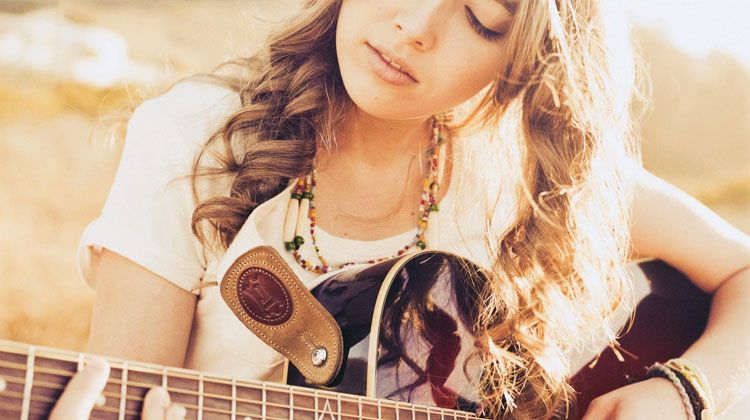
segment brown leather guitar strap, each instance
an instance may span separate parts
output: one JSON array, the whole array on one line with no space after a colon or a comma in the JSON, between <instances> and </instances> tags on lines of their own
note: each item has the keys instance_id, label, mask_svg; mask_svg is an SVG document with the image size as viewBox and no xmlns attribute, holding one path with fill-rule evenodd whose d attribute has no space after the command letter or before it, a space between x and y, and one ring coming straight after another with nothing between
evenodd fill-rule
<instances>
[{"instance_id":1,"label":"brown leather guitar strap","mask_svg":"<svg viewBox=\"0 0 750 420\"><path fill-rule=\"evenodd\" d=\"M229 268L220 284L221 296L243 324L267 344L286 357L312 384L326 385L336 378L343 361L343 340L339 326L330 313L318 302L275 249L269 246L260 246L251 249L239 257Z\"/></svg>"}]
</instances>

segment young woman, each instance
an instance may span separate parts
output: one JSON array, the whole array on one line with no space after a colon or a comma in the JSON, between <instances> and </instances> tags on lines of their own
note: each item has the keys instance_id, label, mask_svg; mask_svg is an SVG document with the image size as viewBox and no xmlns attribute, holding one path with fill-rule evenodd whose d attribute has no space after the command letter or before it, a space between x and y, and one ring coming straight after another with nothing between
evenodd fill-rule
<instances>
[{"instance_id":1,"label":"young woman","mask_svg":"<svg viewBox=\"0 0 750 420\"><path fill-rule=\"evenodd\" d=\"M703 336L683 355L713 393L719 412L737 400L750 384L746 370L749 353L750 240L691 197L642 169L629 117L634 76L632 63L617 57L620 50L597 0L412 0L309 1L299 17L271 36L259 54L223 66L211 75L185 81L138 107L129 122L122 160L102 215L88 227L81 241L80 262L84 277L97 287L89 352L259 380L280 380L282 357L245 329L219 299L215 284L239 252L261 244L275 246L309 288L323 272L422 248L443 249L466 257L487 268L493 278L480 303L484 372L478 391L487 417L546 418L563 413L572 396L568 382L574 352L615 339L614 313L627 306L631 280L624 265L635 256L660 258L687 274L700 289L714 294L710 322ZM618 389L595 400L584 419L689 418L682 390L667 377L655 377ZM290 194L301 191L314 209L290 214ZM161 416L169 404L162 394L157 415Z\"/></svg>"}]
</instances>

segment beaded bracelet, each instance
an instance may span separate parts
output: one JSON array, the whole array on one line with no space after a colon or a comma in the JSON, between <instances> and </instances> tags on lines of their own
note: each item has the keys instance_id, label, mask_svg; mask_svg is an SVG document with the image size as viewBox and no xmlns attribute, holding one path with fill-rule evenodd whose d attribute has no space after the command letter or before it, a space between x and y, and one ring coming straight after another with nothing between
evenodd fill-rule
<instances>
[{"instance_id":1,"label":"beaded bracelet","mask_svg":"<svg viewBox=\"0 0 750 420\"><path fill-rule=\"evenodd\" d=\"M671 369L659 363L656 363L648 369L645 379L656 377L661 377L667 379L672 382L677 389L680 395L686 410L689 420L696 420L694 409L689 396L685 388L682 384L679 379Z\"/></svg>"}]
</instances>

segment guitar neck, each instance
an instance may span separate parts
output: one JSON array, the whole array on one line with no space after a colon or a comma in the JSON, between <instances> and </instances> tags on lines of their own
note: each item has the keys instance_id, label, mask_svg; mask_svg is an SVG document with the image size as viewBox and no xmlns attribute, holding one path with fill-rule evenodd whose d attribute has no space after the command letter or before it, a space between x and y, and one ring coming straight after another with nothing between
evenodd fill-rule
<instances>
[{"instance_id":1,"label":"guitar neck","mask_svg":"<svg viewBox=\"0 0 750 420\"><path fill-rule=\"evenodd\" d=\"M139 419L145 393L152 388L160 385L168 390L173 401L187 408L187 418L196 419L340 419L478 419L471 413L411 404L267 382L240 380L209 375L197 371L109 358L110 374L104 390L91 414L93 419ZM84 366L86 355L79 353L0 340L0 419L46 419L70 378Z\"/></svg>"}]
</instances>

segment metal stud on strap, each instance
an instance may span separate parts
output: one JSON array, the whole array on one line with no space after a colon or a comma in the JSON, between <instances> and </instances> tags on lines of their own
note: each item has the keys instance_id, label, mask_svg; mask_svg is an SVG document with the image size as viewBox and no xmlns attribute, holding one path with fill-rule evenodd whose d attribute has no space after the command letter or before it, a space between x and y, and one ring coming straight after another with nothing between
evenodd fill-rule
<instances>
[{"instance_id":1,"label":"metal stud on strap","mask_svg":"<svg viewBox=\"0 0 750 420\"><path fill-rule=\"evenodd\" d=\"M312 362L314 366L319 367L323 365L327 359L327 351L325 347L317 347L312 351L311 356Z\"/></svg>"}]
</instances>

